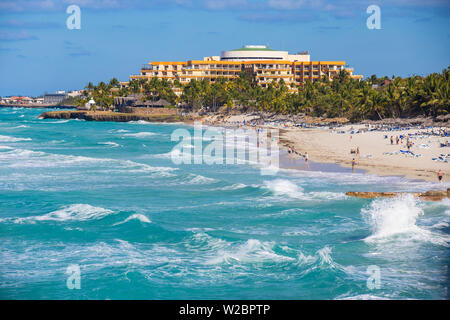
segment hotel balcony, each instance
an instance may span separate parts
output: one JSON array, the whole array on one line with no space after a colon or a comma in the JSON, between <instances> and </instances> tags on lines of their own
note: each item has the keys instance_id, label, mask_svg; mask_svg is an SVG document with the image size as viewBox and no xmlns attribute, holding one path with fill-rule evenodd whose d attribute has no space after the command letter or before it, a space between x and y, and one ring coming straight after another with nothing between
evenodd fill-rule
<instances>
[{"instance_id":1,"label":"hotel balcony","mask_svg":"<svg viewBox=\"0 0 450 320\"><path fill-rule=\"evenodd\" d=\"M156 67L151 65L152 64L142 64L141 66L141 70L156 70Z\"/></svg>"}]
</instances>

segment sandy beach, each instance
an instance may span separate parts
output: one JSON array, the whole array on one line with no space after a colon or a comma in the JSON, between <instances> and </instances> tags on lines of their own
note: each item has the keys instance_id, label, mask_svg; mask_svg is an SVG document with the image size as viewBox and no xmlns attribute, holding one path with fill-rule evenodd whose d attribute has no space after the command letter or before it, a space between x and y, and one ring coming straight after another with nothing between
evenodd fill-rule
<instances>
[{"instance_id":1,"label":"sandy beach","mask_svg":"<svg viewBox=\"0 0 450 320\"><path fill-rule=\"evenodd\" d=\"M438 182L437 173L440 169L443 173L443 183L450 181L450 147L441 147L441 143L445 144L450 138L431 134L431 132L438 133L441 128L437 127L424 129L415 128L392 130L375 128L362 124L352 124L331 128L327 127L305 128L294 127L287 124L264 123L256 126L268 128L280 128L280 143L285 147L293 147L300 157L307 152L310 160L314 162L332 163L351 168L353 158L356 162L355 169L364 169L367 173L388 176L402 175L408 178L434 182ZM231 125L246 122L247 126L256 117L247 115L236 115L219 119L215 116L204 118L209 123ZM408 153L407 142L407 136L412 144ZM355 154L358 147L361 154ZM393 145L390 141L391 136L393 137ZM398 145L396 141L397 135L399 139Z\"/></svg>"}]
</instances>

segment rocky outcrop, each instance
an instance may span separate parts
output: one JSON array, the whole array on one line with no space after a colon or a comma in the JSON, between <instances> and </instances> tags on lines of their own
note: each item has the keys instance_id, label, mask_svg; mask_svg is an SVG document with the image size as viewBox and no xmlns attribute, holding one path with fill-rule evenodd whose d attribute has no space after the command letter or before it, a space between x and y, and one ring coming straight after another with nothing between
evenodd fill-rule
<instances>
[{"instance_id":1,"label":"rocky outcrop","mask_svg":"<svg viewBox=\"0 0 450 320\"><path fill-rule=\"evenodd\" d=\"M47 119L83 119L87 121L107 121L120 122L137 121L142 120L152 122L174 122L194 120L174 114L133 114L127 113L107 112L97 111L99 112L81 111L55 111L53 112L46 112L41 114L40 118Z\"/></svg>"},{"instance_id":2,"label":"rocky outcrop","mask_svg":"<svg viewBox=\"0 0 450 320\"><path fill-rule=\"evenodd\" d=\"M346 195L360 198L369 199L382 197L383 198L393 198L398 196L410 194L422 200L427 201L440 201L446 198L450 198L450 188L446 190L428 191L423 193L393 192L346 192Z\"/></svg>"}]
</instances>

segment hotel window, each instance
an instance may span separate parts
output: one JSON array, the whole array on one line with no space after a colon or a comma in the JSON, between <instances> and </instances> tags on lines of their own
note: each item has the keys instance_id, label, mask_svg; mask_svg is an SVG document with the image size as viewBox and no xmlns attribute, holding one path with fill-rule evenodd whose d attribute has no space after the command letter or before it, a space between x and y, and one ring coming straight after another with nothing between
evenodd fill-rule
<instances>
[{"instance_id":1,"label":"hotel window","mask_svg":"<svg viewBox=\"0 0 450 320\"><path fill-rule=\"evenodd\" d=\"M304 68L304 70L309 70L309 66L307 65L305 65Z\"/></svg>"},{"instance_id":2,"label":"hotel window","mask_svg":"<svg viewBox=\"0 0 450 320\"><path fill-rule=\"evenodd\" d=\"M304 74L305 76L309 76L309 72L304 72Z\"/></svg>"},{"instance_id":3,"label":"hotel window","mask_svg":"<svg viewBox=\"0 0 450 320\"><path fill-rule=\"evenodd\" d=\"M318 75L318 72L313 72L313 75L316 76Z\"/></svg>"}]
</instances>

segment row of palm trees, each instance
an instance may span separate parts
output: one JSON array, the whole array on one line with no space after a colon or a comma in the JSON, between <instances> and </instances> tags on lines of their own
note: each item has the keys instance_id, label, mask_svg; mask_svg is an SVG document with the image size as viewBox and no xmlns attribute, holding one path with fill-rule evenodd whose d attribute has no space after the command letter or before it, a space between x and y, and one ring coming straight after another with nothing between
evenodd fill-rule
<instances>
[{"instance_id":1,"label":"row of palm trees","mask_svg":"<svg viewBox=\"0 0 450 320\"><path fill-rule=\"evenodd\" d=\"M312 82L308 81L303 86L289 88L283 81L273 82L264 88L256 84L253 77L245 72L241 72L238 78L230 80L221 77L214 82L206 80L193 80L184 85L177 81L173 83L155 78L149 80L145 79L138 79L130 81L128 87L119 89L119 82L114 78L110 80L108 84L101 82L95 87L91 82L86 87L86 97L93 97L99 106L106 108L111 105L115 96L124 96L141 93L147 100L154 101L160 99L164 99L175 105L181 103L186 107L195 110L217 111L219 107L225 106L227 110L239 107L243 111L263 111L287 114L295 114L302 113L313 116L332 117L345 117L353 121L357 121L365 119L376 119L420 116L429 116L434 117L450 113L449 81L449 67L440 73L434 73L424 77L416 76L405 78L398 77L386 78L378 78L374 75L362 81L352 79L346 71L342 71L331 81L326 75L321 80ZM173 88L178 88L182 92L179 97L174 93ZM289 91L294 88L296 92Z\"/></svg>"}]
</instances>

